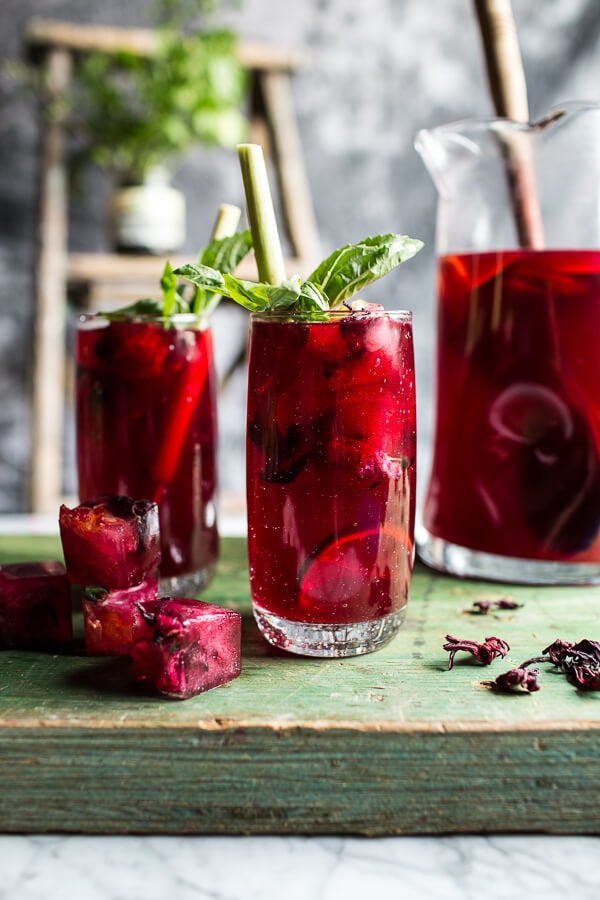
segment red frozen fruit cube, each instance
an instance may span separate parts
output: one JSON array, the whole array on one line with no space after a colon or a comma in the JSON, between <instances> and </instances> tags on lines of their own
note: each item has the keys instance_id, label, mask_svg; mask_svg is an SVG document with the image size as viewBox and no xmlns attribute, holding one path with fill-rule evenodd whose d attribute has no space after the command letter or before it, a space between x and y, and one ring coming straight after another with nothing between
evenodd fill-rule
<instances>
[{"instance_id":1,"label":"red frozen fruit cube","mask_svg":"<svg viewBox=\"0 0 600 900\"><path fill-rule=\"evenodd\" d=\"M151 628L151 635L136 642L132 648L134 677L137 681L153 685L159 692L174 698L185 699L225 683L237 677L241 670L241 615L233 611L194 599L165 598L140 605Z\"/></svg>"},{"instance_id":2,"label":"red frozen fruit cube","mask_svg":"<svg viewBox=\"0 0 600 900\"><path fill-rule=\"evenodd\" d=\"M110 590L94 586L85 588L83 598L84 636L87 655L125 655L130 653L134 640L140 638L149 628L138 604L158 598L159 582L158 570L154 570L141 584L130 588Z\"/></svg>"},{"instance_id":3,"label":"red frozen fruit cube","mask_svg":"<svg viewBox=\"0 0 600 900\"><path fill-rule=\"evenodd\" d=\"M146 500L137 500L122 496L114 496L86 501L73 509L61 505L59 521L61 536L68 575L71 582L84 585L98 585L112 590L132 587L139 584L158 566L160 559L159 525L157 504Z\"/></svg>"},{"instance_id":4,"label":"red frozen fruit cube","mask_svg":"<svg viewBox=\"0 0 600 900\"><path fill-rule=\"evenodd\" d=\"M59 561L43 561L0 565L0 648L43 646L69 643L72 639L72 627L69 583L64 566Z\"/></svg>"}]
</instances>

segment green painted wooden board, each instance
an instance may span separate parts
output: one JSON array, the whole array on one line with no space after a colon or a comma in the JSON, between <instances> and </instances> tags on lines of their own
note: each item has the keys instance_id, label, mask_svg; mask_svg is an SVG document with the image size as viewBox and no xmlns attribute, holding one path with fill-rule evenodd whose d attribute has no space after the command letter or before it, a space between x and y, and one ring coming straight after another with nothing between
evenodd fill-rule
<instances>
[{"instance_id":1,"label":"green painted wooden board","mask_svg":"<svg viewBox=\"0 0 600 900\"><path fill-rule=\"evenodd\" d=\"M225 540L219 575L205 597L237 608L244 614L244 663L240 679L184 703L145 695L129 682L129 661L86 658L79 644L71 656L7 651L0 653L0 830L105 833L331 833L388 834L519 831L600 833L600 695L579 693L550 668L542 672L542 689L535 695L501 696L483 687L480 682L536 653L557 636L567 639L598 638L600 588L508 588L441 577L421 567L415 574L407 621L397 639L379 652L350 660L318 660L294 657L272 649L260 638L251 618L243 540ZM447 656L440 648L446 632L480 639L492 633L507 639L513 648L507 660L486 669L467 661L446 672ZM58 542L51 537L1 537L0 562L58 556ZM489 594L509 594L526 605L517 611L479 618L462 612L476 598Z\"/></svg>"}]
</instances>

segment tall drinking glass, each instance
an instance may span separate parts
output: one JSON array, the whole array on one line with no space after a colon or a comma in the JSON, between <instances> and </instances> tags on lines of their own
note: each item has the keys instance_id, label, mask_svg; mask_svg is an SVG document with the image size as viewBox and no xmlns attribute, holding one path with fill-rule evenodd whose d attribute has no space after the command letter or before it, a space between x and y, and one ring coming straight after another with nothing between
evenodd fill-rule
<instances>
[{"instance_id":1,"label":"tall drinking glass","mask_svg":"<svg viewBox=\"0 0 600 900\"><path fill-rule=\"evenodd\" d=\"M502 120L464 121L420 133L416 143L439 189L438 227L439 277L437 420L433 465L424 512L420 554L433 566L459 574L526 582L600 582L600 154L600 106L569 103L540 122L527 125ZM519 209L536 219L536 240L528 247L519 235Z\"/></svg>"},{"instance_id":2,"label":"tall drinking glass","mask_svg":"<svg viewBox=\"0 0 600 900\"><path fill-rule=\"evenodd\" d=\"M169 593L191 594L204 588L213 574L218 553L216 510L216 395L212 334L207 320L190 314L163 320L150 317L110 320L100 314L80 317L76 349L77 375L77 456L80 499L120 494L157 501L161 528L161 588Z\"/></svg>"},{"instance_id":3,"label":"tall drinking glass","mask_svg":"<svg viewBox=\"0 0 600 900\"><path fill-rule=\"evenodd\" d=\"M369 652L388 641L399 629L405 613L413 560L416 419L411 313L377 309L352 314L333 312L309 316L252 315L250 344L247 454L250 579L255 616L262 632L270 643L296 653L318 656L350 656Z\"/></svg>"}]
</instances>

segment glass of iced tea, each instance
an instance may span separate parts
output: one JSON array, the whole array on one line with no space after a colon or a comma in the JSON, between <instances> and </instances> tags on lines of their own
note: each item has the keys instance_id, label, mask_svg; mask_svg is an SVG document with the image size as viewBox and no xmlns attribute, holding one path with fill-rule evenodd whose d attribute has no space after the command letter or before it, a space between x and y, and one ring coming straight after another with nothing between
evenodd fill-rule
<instances>
[{"instance_id":1,"label":"glass of iced tea","mask_svg":"<svg viewBox=\"0 0 600 900\"><path fill-rule=\"evenodd\" d=\"M459 574L533 583L600 582L600 274L600 159L597 149L600 136L600 107L587 104L568 104L531 126L503 120L461 122L420 133L416 143L440 190L438 221L439 283L437 384L437 418L433 463L419 543L420 554L433 566ZM526 174L528 201L533 201L536 223L534 240L523 240L517 215L525 183L520 175Z\"/></svg>"},{"instance_id":2,"label":"glass of iced tea","mask_svg":"<svg viewBox=\"0 0 600 900\"><path fill-rule=\"evenodd\" d=\"M415 389L411 313L404 311L387 311L367 304L361 311L345 309L314 314L256 314L252 315L249 363L247 473L250 580L255 615L262 633L273 645L301 654L328 657L354 656L374 650L394 636L404 618L413 561L413 534L415 499Z\"/></svg>"},{"instance_id":3,"label":"glass of iced tea","mask_svg":"<svg viewBox=\"0 0 600 900\"><path fill-rule=\"evenodd\" d=\"M124 495L151 500L158 504L161 536L161 588L169 593L191 595L206 586L214 571L218 553L218 539L216 515L216 391L212 335L207 318L191 315L175 315L166 320L148 316L117 317L90 315L80 317L76 348L77 381L76 396L78 488L81 501L105 495Z\"/></svg>"}]
</instances>

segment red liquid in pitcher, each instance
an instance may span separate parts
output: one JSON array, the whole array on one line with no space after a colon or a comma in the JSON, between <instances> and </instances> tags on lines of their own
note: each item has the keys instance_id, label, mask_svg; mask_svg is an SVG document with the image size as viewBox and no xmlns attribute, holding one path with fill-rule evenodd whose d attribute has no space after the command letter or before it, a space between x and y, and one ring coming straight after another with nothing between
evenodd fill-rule
<instances>
[{"instance_id":1,"label":"red liquid in pitcher","mask_svg":"<svg viewBox=\"0 0 600 900\"><path fill-rule=\"evenodd\" d=\"M424 516L425 527L435 536L470 549L533 560L600 561L600 251L550 250L453 255L441 258L439 274L440 296L437 407L437 425L433 468Z\"/></svg>"},{"instance_id":2,"label":"red liquid in pitcher","mask_svg":"<svg viewBox=\"0 0 600 900\"><path fill-rule=\"evenodd\" d=\"M415 485L415 423L414 368L410 318L396 319L384 314L355 314L318 322L254 320L252 328L249 368L248 435L248 498L250 574L253 600L260 608L293 621L336 624L365 621L388 615L406 605L412 562Z\"/></svg>"},{"instance_id":3,"label":"red liquid in pitcher","mask_svg":"<svg viewBox=\"0 0 600 900\"><path fill-rule=\"evenodd\" d=\"M212 333L208 330L197 330L191 327L167 327L159 322L112 322L100 327L82 327L77 336L77 414L79 494L82 499L119 494L158 502L161 534L161 576L165 577L195 572L216 562L218 543L215 509L216 489L216 423Z\"/></svg>"}]
</instances>

